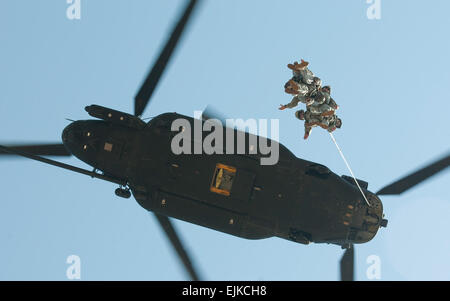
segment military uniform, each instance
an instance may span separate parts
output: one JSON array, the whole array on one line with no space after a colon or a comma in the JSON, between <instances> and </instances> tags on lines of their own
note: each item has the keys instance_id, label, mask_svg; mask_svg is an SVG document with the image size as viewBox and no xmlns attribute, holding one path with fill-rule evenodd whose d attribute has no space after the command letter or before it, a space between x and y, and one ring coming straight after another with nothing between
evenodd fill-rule
<instances>
[{"instance_id":1,"label":"military uniform","mask_svg":"<svg viewBox=\"0 0 450 301\"><path fill-rule=\"evenodd\" d=\"M295 115L298 119L303 120L304 120L304 124L305 132L304 139L307 139L313 127L320 126L323 128L327 128L328 124L326 120L326 117L322 116L319 114L314 114L309 110L306 111L302 110L298 110Z\"/></svg>"},{"instance_id":2,"label":"military uniform","mask_svg":"<svg viewBox=\"0 0 450 301\"><path fill-rule=\"evenodd\" d=\"M297 106L299 102L306 104L307 106L311 105L314 101L314 99L308 96L304 95L305 96L297 95L292 98L291 102L285 105L282 106L285 108L293 108Z\"/></svg>"},{"instance_id":3,"label":"military uniform","mask_svg":"<svg viewBox=\"0 0 450 301\"><path fill-rule=\"evenodd\" d=\"M301 60L301 63L288 64L288 68L293 71L293 76L285 85L285 92L294 96L289 104L281 105L279 109L283 110L287 108L293 108L297 106L299 102L306 104L306 111L300 110L295 113L297 118L305 121L305 134L304 139L307 139L313 127L319 126L331 132L340 127L342 123L340 119L334 113L339 107L330 95L331 89L329 86L321 87L322 82L319 78L314 76L314 73L307 68L308 62Z\"/></svg>"},{"instance_id":4,"label":"military uniform","mask_svg":"<svg viewBox=\"0 0 450 301\"><path fill-rule=\"evenodd\" d=\"M328 132L332 132L337 129L335 128L339 128L342 126L342 122L340 118L339 119L337 115L333 115L331 116L326 118L327 120L328 127L326 128Z\"/></svg>"},{"instance_id":5,"label":"military uniform","mask_svg":"<svg viewBox=\"0 0 450 301\"><path fill-rule=\"evenodd\" d=\"M293 72L293 79L297 82L302 82L305 84L310 85L312 84L314 79L314 75L312 71L311 71L306 67L310 64L302 59L300 65L298 62L294 62L294 64L288 64L288 68L292 70Z\"/></svg>"},{"instance_id":6,"label":"military uniform","mask_svg":"<svg viewBox=\"0 0 450 301\"><path fill-rule=\"evenodd\" d=\"M298 82L302 82L308 85L314 84L313 83L314 77L315 77L313 72L306 67L305 68L300 70L301 71L293 71L293 79Z\"/></svg>"},{"instance_id":7,"label":"military uniform","mask_svg":"<svg viewBox=\"0 0 450 301\"><path fill-rule=\"evenodd\" d=\"M320 114L324 116L329 116L334 115L336 109L337 111L338 107L338 106L335 101L331 98L330 94L322 90L319 90L314 98L314 101L309 105L308 110L309 110L314 114Z\"/></svg>"},{"instance_id":8,"label":"military uniform","mask_svg":"<svg viewBox=\"0 0 450 301\"><path fill-rule=\"evenodd\" d=\"M312 89L312 86L304 83L302 82L298 82L293 79L290 79L285 85L285 92L289 94L296 95L300 95L304 96L308 94Z\"/></svg>"},{"instance_id":9,"label":"military uniform","mask_svg":"<svg viewBox=\"0 0 450 301\"><path fill-rule=\"evenodd\" d=\"M334 114L330 116L325 116L318 114L312 114L310 110L305 111L301 110L296 112L296 117L301 120L305 121L304 125L305 131L304 139L307 139L313 127L319 126L329 132L333 132L336 128L340 128L343 122Z\"/></svg>"},{"instance_id":10,"label":"military uniform","mask_svg":"<svg viewBox=\"0 0 450 301\"><path fill-rule=\"evenodd\" d=\"M301 63L294 62L294 64L288 64L288 68L290 68L293 72L293 76L285 85L285 92L294 96L290 103L282 105L280 109L291 108L296 107L299 102L306 104L307 106L313 104L317 93L321 87L321 79L314 76L314 73L307 68L308 63L301 59Z\"/></svg>"}]
</instances>

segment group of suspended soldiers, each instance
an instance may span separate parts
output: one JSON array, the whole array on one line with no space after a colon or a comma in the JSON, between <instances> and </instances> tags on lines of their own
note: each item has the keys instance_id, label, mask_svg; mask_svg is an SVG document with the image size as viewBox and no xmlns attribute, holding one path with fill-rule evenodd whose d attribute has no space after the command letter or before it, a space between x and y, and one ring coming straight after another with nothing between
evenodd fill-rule
<instances>
[{"instance_id":1,"label":"group of suspended soldiers","mask_svg":"<svg viewBox=\"0 0 450 301\"><path fill-rule=\"evenodd\" d=\"M280 105L280 111L289 108L293 108L297 106L299 102L306 104L306 110L299 110L295 112L295 116L299 119L304 121L305 132L304 139L307 139L313 127L319 126L331 132L342 126L342 122L335 112L338 108L338 106L331 96L331 90L330 86L322 86L322 80L316 76L306 67L310 64L302 59L300 63L288 64L288 68L293 71L293 76L285 85L285 92L294 96L291 102L285 105Z\"/></svg>"}]
</instances>

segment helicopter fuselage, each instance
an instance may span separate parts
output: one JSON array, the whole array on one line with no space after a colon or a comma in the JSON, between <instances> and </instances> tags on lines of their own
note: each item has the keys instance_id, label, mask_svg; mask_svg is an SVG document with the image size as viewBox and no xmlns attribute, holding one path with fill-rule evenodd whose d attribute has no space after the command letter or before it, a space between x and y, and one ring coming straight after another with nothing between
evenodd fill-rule
<instances>
[{"instance_id":1,"label":"helicopter fuselage","mask_svg":"<svg viewBox=\"0 0 450 301\"><path fill-rule=\"evenodd\" d=\"M154 118L147 124L132 115L97 106L90 106L90 114L104 120L88 120L72 122L62 134L64 144L71 153L104 174L122 180L130 189L138 203L146 210L247 239L261 239L275 236L300 243L331 243L343 246L370 241L376 234L383 221L383 208L380 199L367 189L367 183L358 181L371 205L366 204L352 178L337 175L323 165L297 158L283 145L279 144L279 161L273 165L260 165L261 154L175 154L172 150L172 140L177 133L171 126L174 121L181 118L186 120L194 127L195 119L175 113L165 113ZM191 139L191 144L202 143L204 136L198 141ZM249 142L251 134L241 132ZM224 139L224 149L227 143Z\"/></svg>"}]
</instances>

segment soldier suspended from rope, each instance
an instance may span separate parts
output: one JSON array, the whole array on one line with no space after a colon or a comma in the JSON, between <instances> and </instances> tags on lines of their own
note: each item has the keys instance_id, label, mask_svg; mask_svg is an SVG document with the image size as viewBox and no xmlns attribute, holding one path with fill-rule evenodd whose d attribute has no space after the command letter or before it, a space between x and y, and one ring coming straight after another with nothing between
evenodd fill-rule
<instances>
[{"instance_id":1,"label":"soldier suspended from rope","mask_svg":"<svg viewBox=\"0 0 450 301\"><path fill-rule=\"evenodd\" d=\"M304 122L305 134L303 139L307 139L313 127L319 126L331 133L337 128L342 127L342 120L338 118L335 112L339 107L331 96L331 86L326 86L322 87L322 82L320 78L316 77L312 71L306 67L310 64L302 59L300 63L296 62L292 64L288 64L288 68L292 70L293 76L285 85L285 92L294 96L290 103L284 105L280 105L280 110L296 107L300 102L306 104L306 111L300 109L294 113L296 117Z\"/></svg>"}]
</instances>

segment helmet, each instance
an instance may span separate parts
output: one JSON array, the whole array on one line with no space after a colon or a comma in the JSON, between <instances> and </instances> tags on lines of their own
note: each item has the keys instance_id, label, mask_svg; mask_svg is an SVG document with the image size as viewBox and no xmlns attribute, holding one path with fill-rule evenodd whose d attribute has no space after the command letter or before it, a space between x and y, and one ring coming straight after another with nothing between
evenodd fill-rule
<instances>
[{"instance_id":1,"label":"helmet","mask_svg":"<svg viewBox=\"0 0 450 301\"><path fill-rule=\"evenodd\" d=\"M316 77L313 78L313 83L317 86L321 86L322 84L322 82L320 78Z\"/></svg>"},{"instance_id":2,"label":"helmet","mask_svg":"<svg viewBox=\"0 0 450 301\"><path fill-rule=\"evenodd\" d=\"M322 89L323 90L329 94L331 94L331 87L327 85L328 86L323 86Z\"/></svg>"},{"instance_id":3,"label":"helmet","mask_svg":"<svg viewBox=\"0 0 450 301\"><path fill-rule=\"evenodd\" d=\"M303 110L298 110L300 111L296 111L295 114L296 117L301 120L305 120L305 111Z\"/></svg>"}]
</instances>

